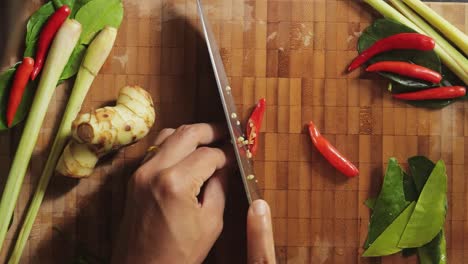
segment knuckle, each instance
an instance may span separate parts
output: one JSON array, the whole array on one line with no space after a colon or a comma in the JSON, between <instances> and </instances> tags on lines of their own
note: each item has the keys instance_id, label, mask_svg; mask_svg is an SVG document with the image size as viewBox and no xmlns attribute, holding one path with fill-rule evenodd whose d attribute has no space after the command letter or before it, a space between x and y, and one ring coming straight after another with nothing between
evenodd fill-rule
<instances>
[{"instance_id":1,"label":"knuckle","mask_svg":"<svg viewBox=\"0 0 468 264\"><path fill-rule=\"evenodd\" d=\"M196 138L198 134L198 130L197 126L193 125L181 125L176 131L180 136L181 137L185 139L192 140Z\"/></svg>"},{"instance_id":2,"label":"knuckle","mask_svg":"<svg viewBox=\"0 0 468 264\"><path fill-rule=\"evenodd\" d=\"M147 174L144 169L140 168L133 174L133 177L131 178L132 184L137 190L142 189L143 187L147 185Z\"/></svg>"},{"instance_id":3,"label":"knuckle","mask_svg":"<svg viewBox=\"0 0 468 264\"><path fill-rule=\"evenodd\" d=\"M177 180L178 176L176 171L173 169L168 169L163 171L162 171L159 176L155 178L153 182L154 188L156 192L156 196L163 199L166 198L171 198L180 195L182 191L181 185L179 181Z\"/></svg>"},{"instance_id":4,"label":"knuckle","mask_svg":"<svg viewBox=\"0 0 468 264\"><path fill-rule=\"evenodd\" d=\"M205 157L210 157L215 156L219 154L219 150L215 148L205 147L201 147L197 149L197 153L202 156Z\"/></svg>"},{"instance_id":5,"label":"knuckle","mask_svg":"<svg viewBox=\"0 0 468 264\"><path fill-rule=\"evenodd\" d=\"M165 128L161 130L159 134L160 135L168 135L174 132L174 129L172 128Z\"/></svg>"}]
</instances>

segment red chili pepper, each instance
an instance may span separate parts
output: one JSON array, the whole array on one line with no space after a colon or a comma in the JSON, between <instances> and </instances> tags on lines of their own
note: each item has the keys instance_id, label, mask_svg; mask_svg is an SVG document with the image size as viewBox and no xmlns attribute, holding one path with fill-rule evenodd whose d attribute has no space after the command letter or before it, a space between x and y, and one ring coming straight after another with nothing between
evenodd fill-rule
<instances>
[{"instance_id":1,"label":"red chili pepper","mask_svg":"<svg viewBox=\"0 0 468 264\"><path fill-rule=\"evenodd\" d=\"M7 124L9 128L12 125L18 108L20 104L27 84L34 66L34 61L32 58L26 57L18 67L15 74L9 98L7 109Z\"/></svg>"},{"instance_id":2,"label":"red chili pepper","mask_svg":"<svg viewBox=\"0 0 468 264\"><path fill-rule=\"evenodd\" d=\"M324 157L327 161L339 171L345 175L349 177L356 177L359 173L358 169L349 161L325 138L321 134L318 130L314 123L311 121L308 127L310 136L313 143L318 150Z\"/></svg>"},{"instance_id":3,"label":"red chili pepper","mask_svg":"<svg viewBox=\"0 0 468 264\"><path fill-rule=\"evenodd\" d=\"M258 147L258 135L261 128L261 126L266 106L266 101L264 98L260 99L248 121L246 132L248 143L248 149L252 155L255 155Z\"/></svg>"},{"instance_id":4,"label":"red chili pepper","mask_svg":"<svg viewBox=\"0 0 468 264\"><path fill-rule=\"evenodd\" d=\"M431 38L427 36L421 34L415 33L402 33L394 35L381 39L374 43L371 47L367 49L358 56L353 61L348 68L348 72L354 70L374 56L383 52L398 49L409 49L426 51L435 49L435 41Z\"/></svg>"},{"instance_id":5,"label":"red chili pepper","mask_svg":"<svg viewBox=\"0 0 468 264\"><path fill-rule=\"evenodd\" d=\"M365 71L372 72L381 71L395 73L400 75L409 77L434 83L439 83L442 79L441 74L437 72L422 66L417 65L406 62L398 61L381 61L383 62L378 62L369 66Z\"/></svg>"},{"instance_id":6,"label":"red chili pepper","mask_svg":"<svg viewBox=\"0 0 468 264\"><path fill-rule=\"evenodd\" d=\"M31 78L33 81L38 76L43 67L45 58L52 41L57 32L61 26L70 14L71 12L70 8L66 5L63 5L50 17L42 30L39 38L38 43L36 54L36 63L34 69L32 73Z\"/></svg>"},{"instance_id":7,"label":"red chili pepper","mask_svg":"<svg viewBox=\"0 0 468 264\"><path fill-rule=\"evenodd\" d=\"M414 92L406 93L394 94L393 97L397 99L406 100L421 100L444 99L452 99L464 96L466 95L466 88L461 86L452 86L448 87L441 87L423 90Z\"/></svg>"}]
</instances>

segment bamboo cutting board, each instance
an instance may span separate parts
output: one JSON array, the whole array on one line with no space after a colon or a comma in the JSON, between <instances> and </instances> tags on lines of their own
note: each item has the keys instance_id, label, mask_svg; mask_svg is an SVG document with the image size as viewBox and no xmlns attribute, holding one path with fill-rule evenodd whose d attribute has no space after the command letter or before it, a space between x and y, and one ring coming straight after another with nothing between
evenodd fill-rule
<instances>
[{"instance_id":1,"label":"bamboo cutting board","mask_svg":"<svg viewBox=\"0 0 468 264\"><path fill-rule=\"evenodd\" d=\"M358 35L374 18L372 10L359 1L351 0L220 0L206 0L205 4L218 41L239 109L245 120L258 98L267 97L267 110L261 137L261 146L255 165L264 196L272 208L276 247L279 263L380 263L370 259L359 258L366 238L369 212L363 204L367 198L376 196L388 158L394 155L402 164L412 155L425 155L433 160L444 159L447 165L449 180L449 209L446 225L448 258L451 263L463 263L468 257L468 211L466 206L468 183L464 178L468 173L468 104L459 102L442 110L432 111L414 108L391 99L385 91L386 82L360 73L344 74L345 67L356 54L355 48ZM221 114L208 58L200 32L194 0L125 0L125 18L112 54L95 82L84 106L84 112L115 100L119 89L127 84L138 84L151 91L157 110L157 120L152 132L146 139L103 162L93 177L79 181L58 177L53 179L25 250L22 263L69 263L85 249L100 257L108 258L122 212L126 182L160 129L193 122L223 120ZM8 237L7 246L12 242L25 207L35 188L70 90L67 85L58 88L42 130L20 197L13 225ZM361 175L353 179L347 179L335 171L312 146L303 126L312 119L332 142L360 167ZM0 191L3 185L19 139L20 128L0 135ZM468 3L431 3L433 8L463 30L468 32ZM223 263L240 263L245 254L242 244L243 236L234 236L226 232L224 242L231 245L229 258L214 250L209 259L221 258ZM243 218L234 208L241 208L242 191L232 191L226 221L228 226ZM416 263L416 258L403 259L397 255L381 259L381 263ZM41 4L31 0L27 16ZM7 250L0 253L0 263L4 262ZM230 233L243 233L239 227Z\"/></svg>"}]
</instances>

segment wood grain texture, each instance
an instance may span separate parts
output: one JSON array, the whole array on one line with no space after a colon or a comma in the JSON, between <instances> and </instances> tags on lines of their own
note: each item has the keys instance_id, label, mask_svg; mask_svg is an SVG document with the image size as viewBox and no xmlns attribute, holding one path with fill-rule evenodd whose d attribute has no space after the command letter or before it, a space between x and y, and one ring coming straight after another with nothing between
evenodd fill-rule
<instances>
[{"instance_id":1,"label":"wood grain texture","mask_svg":"<svg viewBox=\"0 0 468 264\"><path fill-rule=\"evenodd\" d=\"M377 263L372 259L360 258L370 215L363 203L367 198L377 195L388 158L394 156L404 165L408 157L418 154L446 161L449 178L449 211L446 224L448 256L451 263L463 263L468 257L468 239L467 182L464 177L468 172L468 102L459 102L439 111L417 109L392 99L385 91L385 81L358 71L345 75L345 67L357 53L355 47L360 32L373 20L375 13L358 0L221 0L206 0L205 5L217 39L240 113L245 121L257 99L267 97L267 111L260 137L261 143L255 166L263 193L272 210L278 263ZM200 31L194 0L124 0L125 16L115 47L88 95L83 112L114 101L119 89L126 85L139 84L150 92L156 104L157 122L149 136L139 143L120 152L100 165L93 177L79 181L57 177L53 178L24 253L21 263L71 263L74 256L80 253L79 246L83 245L94 254L105 259L109 257L122 212L126 183L159 130L187 123L223 120L208 58ZM14 224L8 236L7 247L11 245L25 208L35 188L50 147L50 143L71 88L66 86L58 88L50 106L15 213ZM245 257L243 228L245 213L245 204L238 178L233 178L226 216L226 231L216 245L207 262L242 263ZM361 176L348 180L335 171L312 146L304 128L308 120L313 120L328 139L360 168ZM0 135L0 191L3 185L21 132L20 128ZM431 7L468 33L468 5L459 3L430 3ZM416 263L417 259L392 256L381 259L381 263ZM32 0L27 12L31 13L40 4ZM6 249L0 253L0 262L4 263L7 253Z\"/></svg>"}]
</instances>

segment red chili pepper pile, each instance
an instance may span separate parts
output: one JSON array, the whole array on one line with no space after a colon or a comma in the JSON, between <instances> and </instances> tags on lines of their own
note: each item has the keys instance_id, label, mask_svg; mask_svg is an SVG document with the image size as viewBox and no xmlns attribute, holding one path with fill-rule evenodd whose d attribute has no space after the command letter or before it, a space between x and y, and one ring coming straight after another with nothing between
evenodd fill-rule
<instances>
[{"instance_id":1,"label":"red chili pepper pile","mask_svg":"<svg viewBox=\"0 0 468 264\"><path fill-rule=\"evenodd\" d=\"M355 58L348 68L348 71L352 71L366 62L373 57L384 52L395 50L412 50L429 51L435 49L435 41L430 37L417 33L400 33L378 40L370 47ZM369 72L388 72L420 80L426 81L433 84L439 84L442 80L442 75L435 71L425 67L407 62L399 61L381 61L370 65L366 70ZM453 99L461 97L466 95L466 87L455 86L453 87L444 87L432 88L415 92L395 94L393 98L404 100L430 100Z\"/></svg>"},{"instance_id":2,"label":"red chili pepper pile","mask_svg":"<svg viewBox=\"0 0 468 264\"><path fill-rule=\"evenodd\" d=\"M349 66L348 71L352 71L357 68L376 55L387 51L399 49L406 49L426 51L433 50L435 46L435 41L431 38L427 36L421 34L415 33L401 33L399 34L393 35L375 42L371 47L360 54Z\"/></svg>"},{"instance_id":3,"label":"red chili pepper pile","mask_svg":"<svg viewBox=\"0 0 468 264\"><path fill-rule=\"evenodd\" d=\"M52 41L59 29L70 14L71 10L68 6L64 5L56 11L48 20L41 32L37 45L36 60L28 57L24 58L21 64L16 71L11 89L7 109L7 126L11 128L19 106L22 100L29 79L34 80L43 68L44 62L46 56Z\"/></svg>"}]
</instances>

